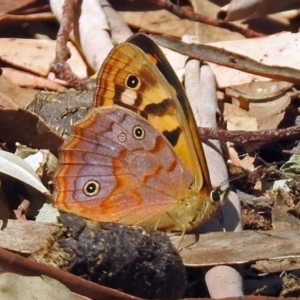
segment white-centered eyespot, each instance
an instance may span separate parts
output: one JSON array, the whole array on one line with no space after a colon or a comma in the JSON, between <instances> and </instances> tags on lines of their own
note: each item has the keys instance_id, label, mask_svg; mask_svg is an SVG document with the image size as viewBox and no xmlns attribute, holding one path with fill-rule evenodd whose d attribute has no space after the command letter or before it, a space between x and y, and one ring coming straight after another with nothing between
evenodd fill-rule
<instances>
[{"instance_id":1,"label":"white-centered eyespot","mask_svg":"<svg viewBox=\"0 0 300 300\"><path fill-rule=\"evenodd\" d=\"M145 131L143 127L139 125L135 125L137 126L134 126L132 132L135 139L140 140L144 139L145 135Z\"/></svg>"},{"instance_id":2,"label":"white-centered eyespot","mask_svg":"<svg viewBox=\"0 0 300 300\"><path fill-rule=\"evenodd\" d=\"M135 75L131 74L127 76L125 82L126 87L134 90L138 89L141 85L141 81L139 77Z\"/></svg>"},{"instance_id":3,"label":"white-centered eyespot","mask_svg":"<svg viewBox=\"0 0 300 300\"><path fill-rule=\"evenodd\" d=\"M101 187L100 183L94 180L89 180L91 181L86 182L83 188L83 191L85 195L90 197L94 196L98 194L101 188Z\"/></svg>"}]
</instances>

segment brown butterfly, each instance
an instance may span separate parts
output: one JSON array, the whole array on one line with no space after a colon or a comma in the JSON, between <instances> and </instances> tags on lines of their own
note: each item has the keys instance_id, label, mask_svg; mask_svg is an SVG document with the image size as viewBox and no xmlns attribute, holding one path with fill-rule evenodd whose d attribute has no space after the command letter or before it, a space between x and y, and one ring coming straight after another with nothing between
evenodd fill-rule
<instances>
[{"instance_id":1,"label":"brown butterfly","mask_svg":"<svg viewBox=\"0 0 300 300\"><path fill-rule=\"evenodd\" d=\"M100 70L97 81L97 89L94 100L94 107L89 115L74 126L72 135L60 150L60 160L61 166L55 177L57 192L55 203L58 208L100 221L107 221L139 225L163 229L176 230L184 232L193 228L209 218L221 204L226 192L212 188L205 157L192 112L184 91L174 72L162 52L152 40L143 34L137 34L126 42L115 47L111 52Z\"/></svg>"}]
</instances>

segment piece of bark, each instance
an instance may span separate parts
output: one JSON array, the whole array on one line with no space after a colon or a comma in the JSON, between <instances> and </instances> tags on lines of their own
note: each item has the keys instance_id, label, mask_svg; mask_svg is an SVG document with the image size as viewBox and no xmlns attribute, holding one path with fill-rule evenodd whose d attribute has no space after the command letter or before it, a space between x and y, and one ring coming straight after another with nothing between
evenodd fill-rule
<instances>
[{"instance_id":1,"label":"piece of bark","mask_svg":"<svg viewBox=\"0 0 300 300\"><path fill-rule=\"evenodd\" d=\"M89 92L79 92L71 89L66 92L62 94L51 92L44 91L37 94L34 100L31 104L27 106L27 110L33 111L35 113L45 120L46 123L59 134L64 137L69 136L71 129L71 125L72 125L84 117L88 112L93 102L93 93Z\"/></svg>"}]
</instances>

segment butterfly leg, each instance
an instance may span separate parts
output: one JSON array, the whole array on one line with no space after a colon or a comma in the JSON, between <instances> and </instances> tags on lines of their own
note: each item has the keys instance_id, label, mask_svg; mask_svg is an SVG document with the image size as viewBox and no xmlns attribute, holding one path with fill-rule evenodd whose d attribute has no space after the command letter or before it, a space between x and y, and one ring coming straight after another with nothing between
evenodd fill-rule
<instances>
[{"instance_id":1,"label":"butterfly leg","mask_svg":"<svg viewBox=\"0 0 300 300\"><path fill-rule=\"evenodd\" d=\"M183 235L181 235L181 238L177 248L178 252L179 252L185 248L188 248L192 246L198 242L200 238L200 234L198 233L193 233L195 237L195 240L186 245L185 245L181 248L179 250L179 246L181 245L183 237Z\"/></svg>"},{"instance_id":2,"label":"butterfly leg","mask_svg":"<svg viewBox=\"0 0 300 300\"><path fill-rule=\"evenodd\" d=\"M188 227L188 223L184 224L184 226L177 221L179 220L177 220L171 215L167 212L166 211L166 215L176 224L176 223L179 224L182 230L181 231L181 236L178 244L176 248L178 252L182 250L184 248L180 249L180 247L181 245L184 237L186 233ZM161 215L161 217L160 220L162 217Z\"/></svg>"},{"instance_id":3,"label":"butterfly leg","mask_svg":"<svg viewBox=\"0 0 300 300\"><path fill-rule=\"evenodd\" d=\"M155 228L154 226L154 230L157 230L159 228L159 224L163 216L163 213L159 218L157 222L156 223Z\"/></svg>"}]
</instances>

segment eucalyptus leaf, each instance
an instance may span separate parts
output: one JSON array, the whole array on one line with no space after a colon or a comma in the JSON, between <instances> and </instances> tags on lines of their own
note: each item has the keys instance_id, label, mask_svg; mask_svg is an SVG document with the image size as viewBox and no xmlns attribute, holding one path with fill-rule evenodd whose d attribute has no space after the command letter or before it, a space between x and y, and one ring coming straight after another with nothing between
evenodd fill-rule
<instances>
[{"instance_id":1,"label":"eucalyptus leaf","mask_svg":"<svg viewBox=\"0 0 300 300\"><path fill-rule=\"evenodd\" d=\"M300 175L300 155L296 154L295 154L290 157L290 158L286 163L281 166L280 171L284 173L287 176L293 177L298 176Z\"/></svg>"},{"instance_id":2,"label":"eucalyptus leaf","mask_svg":"<svg viewBox=\"0 0 300 300\"><path fill-rule=\"evenodd\" d=\"M38 176L29 164L22 159L16 155L5 151L0 151L0 173L4 174L19 180L27 184L44 194L51 194L41 182Z\"/></svg>"}]
</instances>

